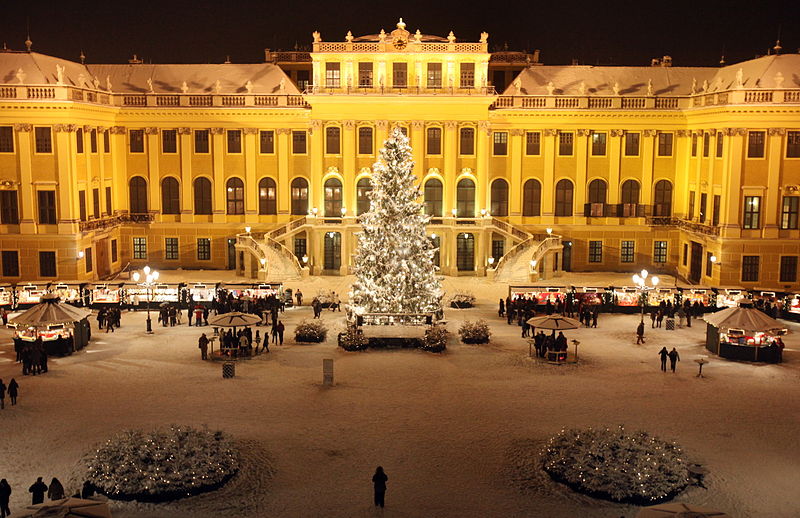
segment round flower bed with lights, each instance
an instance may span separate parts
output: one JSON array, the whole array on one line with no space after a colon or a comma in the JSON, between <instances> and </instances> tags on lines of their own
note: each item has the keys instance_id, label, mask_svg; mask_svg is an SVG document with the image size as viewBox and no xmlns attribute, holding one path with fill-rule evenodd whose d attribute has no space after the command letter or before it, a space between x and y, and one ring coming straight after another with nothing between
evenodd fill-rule
<instances>
[{"instance_id":1,"label":"round flower bed with lights","mask_svg":"<svg viewBox=\"0 0 800 518\"><path fill-rule=\"evenodd\" d=\"M544 470L555 480L565 484L577 491L596 497L618 502L648 505L671 499L689 484L689 477L682 450L675 443L667 442L642 431L629 433L621 427L614 429L600 429L564 430L549 440L543 452Z\"/></svg>"},{"instance_id":2,"label":"round flower bed with lights","mask_svg":"<svg viewBox=\"0 0 800 518\"><path fill-rule=\"evenodd\" d=\"M168 428L151 431L129 430L121 433L107 441L87 458L87 478L97 491L113 499L147 502L164 502L215 490L224 485L239 469L238 454L232 440L222 432L174 425Z\"/></svg>"}]
</instances>

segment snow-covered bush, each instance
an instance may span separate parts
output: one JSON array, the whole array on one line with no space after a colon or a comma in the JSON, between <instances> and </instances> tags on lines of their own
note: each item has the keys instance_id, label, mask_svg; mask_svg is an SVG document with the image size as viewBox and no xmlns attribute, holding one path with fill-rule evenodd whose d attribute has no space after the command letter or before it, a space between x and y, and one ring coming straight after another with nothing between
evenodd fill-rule
<instances>
[{"instance_id":1,"label":"snow-covered bush","mask_svg":"<svg viewBox=\"0 0 800 518\"><path fill-rule=\"evenodd\" d=\"M651 504L670 499L689 484L688 472L681 448L673 443L662 440L643 431L629 433L621 426L614 429L580 429L564 430L550 439L542 453L544 470L554 479L567 485L575 490L595 497L640 505Z\"/></svg>"},{"instance_id":2,"label":"snow-covered bush","mask_svg":"<svg viewBox=\"0 0 800 518\"><path fill-rule=\"evenodd\" d=\"M323 342L326 338L328 329L321 321L315 320L310 321L304 320L297 325L295 332L295 338L297 342L307 342L316 343Z\"/></svg>"},{"instance_id":3,"label":"snow-covered bush","mask_svg":"<svg viewBox=\"0 0 800 518\"><path fill-rule=\"evenodd\" d=\"M173 425L165 428L150 431L126 430L108 440L92 454L87 457L87 480L101 493L113 499L161 502L190 496L219 488L239 470L239 464L237 451L231 439L224 432Z\"/></svg>"},{"instance_id":4,"label":"snow-covered bush","mask_svg":"<svg viewBox=\"0 0 800 518\"><path fill-rule=\"evenodd\" d=\"M459 309L468 308L473 307L475 303L476 299L473 293L469 292L460 292L455 294L451 297L450 302L451 307Z\"/></svg>"},{"instance_id":5,"label":"snow-covered bush","mask_svg":"<svg viewBox=\"0 0 800 518\"><path fill-rule=\"evenodd\" d=\"M422 342L421 348L431 352L441 352L445 350L449 333L443 325L435 325L428 328L425 333L425 336Z\"/></svg>"},{"instance_id":6,"label":"snow-covered bush","mask_svg":"<svg viewBox=\"0 0 800 518\"><path fill-rule=\"evenodd\" d=\"M465 321L460 327L458 331L462 342L466 344L481 344L488 343L491 334L487 323L482 319L475 322L469 321Z\"/></svg>"},{"instance_id":7,"label":"snow-covered bush","mask_svg":"<svg viewBox=\"0 0 800 518\"><path fill-rule=\"evenodd\" d=\"M345 332L339 335L339 346L348 351L358 351L367 349L369 341L362 333L358 332L357 328L353 326L348 326Z\"/></svg>"}]
</instances>

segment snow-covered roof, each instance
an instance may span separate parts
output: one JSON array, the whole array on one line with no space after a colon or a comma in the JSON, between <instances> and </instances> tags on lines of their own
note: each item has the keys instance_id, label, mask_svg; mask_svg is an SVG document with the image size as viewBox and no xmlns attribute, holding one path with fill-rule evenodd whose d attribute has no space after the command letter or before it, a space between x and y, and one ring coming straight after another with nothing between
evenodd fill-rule
<instances>
[{"instance_id":1,"label":"snow-covered roof","mask_svg":"<svg viewBox=\"0 0 800 518\"><path fill-rule=\"evenodd\" d=\"M92 76L89 70L82 64L34 52L25 52L5 51L0 53L0 84L15 84L19 83L17 76L20 68L24 75L23 84L56 84L58 80L57 65L65 68L62 74L64 85L81 86L79 78L82 74L87 83L92 82Z\"/></svg>"}]
</instances>

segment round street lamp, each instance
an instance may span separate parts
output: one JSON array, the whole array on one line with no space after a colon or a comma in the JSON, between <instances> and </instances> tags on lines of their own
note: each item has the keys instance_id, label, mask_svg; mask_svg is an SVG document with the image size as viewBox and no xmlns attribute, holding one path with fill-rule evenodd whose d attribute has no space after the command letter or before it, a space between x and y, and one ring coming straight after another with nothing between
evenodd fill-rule
<instances>
[{"instance_id":1,"label":"round street lamp","mask_svg":"<svg viewBox=\"0 0 800 518\"><path fill-rule=\"evenodd\" d=\"M638 287L641 307L641 321L644 322L644 311L646 299L646 293L651 290L655 289L659 283L659 278L656 276L650 276L650 286L648 286L646 282L650 272L644 269L638 274L634 274L632 277L633 282Z\"/></svg>"},{"instance_id":2,"label":"round street lamp","mask_svg":"<svg viewBox=\"0 0 800 518\"><path fill-rule=\"evenodd\" d=\"M132 279L146 290L147 304L146 333L153 334L150 312L150 307L152 299L152 291L156 284L159 277L159 272L151 269L148 265L143 268L144 277L138 272L134 272L132 275Z\"/></svg>"}]
</instances>

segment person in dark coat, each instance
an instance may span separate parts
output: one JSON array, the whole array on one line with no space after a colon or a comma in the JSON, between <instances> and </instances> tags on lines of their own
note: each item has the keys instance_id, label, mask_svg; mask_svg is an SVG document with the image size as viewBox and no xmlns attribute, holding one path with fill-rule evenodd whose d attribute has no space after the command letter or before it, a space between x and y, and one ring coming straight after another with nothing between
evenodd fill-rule
<instances>
[{"instance_id":1,"label":"person in dark coat","mask_svg":"<svg viewBox=\"0 0 800 518\"><path fill-rule=\"evenodd\" d=\"M676 366L677 361L680 361L679 355L676 349L673 346L673 348L668 354L670 361L670 367L673 373L675 372Z\"/></svg>"},{"instance_id":2,"label":"person in dark coat","mask_svg":"<svg viewBox=\"0 0 800 518\"><path fill-rule=\"evenodd\" d=\"M8 386L8 393L12 406L16 405L19 386L15 379L13 377Z\"/></svg>"},{"instance_id":3,"label":"person in dark coat","mask_svg":"<svg viewBox=\"0 0 800 518\"><path fill-rule=\"evenodd\" d=\"M279 320L277 325L276 328L278 334L279 344L280 345L284 344L283 343L283 339L285 328L284 324Z\"/></svg>"},{"instance_id":4,"label":"person in dark coat","mask_svg":"<svg viewBox=\"0 0 800 518\"><path fill-rule=\"evenodd\" d=\"M658 354L659 354L661 362L661 368L662 372L666 372L666 364L668 356L668 352L666 348L667 347L662 347Z\"/></svg>"},{"instance_id":5,"label":"person in dark coat","mask_svg":"<svg viewBox=\"0 0 800 518\"><path fill-rule=\"evenodd\" d=\"M374 487L374 502L375 506L384 507L385 502L386 482L388 481L388 477L381 466L378 466L372 478L372 480Z\"/></svg>"},{"instance_id":6,"label":"person in dark coat","mask_svg":"<svg viewBox=\"0 0 800 518\"><path fill-rule=\"evenodd\" d=\"M2 479L0 482L0 518L5 518L12 513L9 508L10 495L12 491L10 486L6 479Z\"/></svg>"},{"instance_id":7,"label":"person in dark coat","mask_svg":"<svg viewBox=\"0 0 800 518\"><path fill-rule=\"evenodd\" d=\"M645 326L643 321L640 321L639 326L638 324L636 332L637 336L637 340L636 344L645 344L644 333Z\"/></svg>"},{"instance_id":8,"label":"person in dark coat","mask_svg":"<svg viewBox=\"0 0 800 518\"><path fill-rule=\"evenodd\" d=\"M297 301L297 307L302 306L302 303L303 295L300 289L298 289L295 295L295 297Z\"/></svg>"},{"instance_id":9,"label":"person in dark coat","mask_svg":"<svg viewBox=\"0 0 800 518\"><path fill-rule=\"evenodd\" d=\"M29 491L32 495L32 505L40 504L44 502L45 493L47 492L48 488L46 484L42 481L42 477L38 477L36 482L29 488Z\"/></svg>"},{"instance_id":10,"label":"person in dark coat","mask_svg":"<svg viewBox=\"0 0 800 518\"><path fill-rule=\"evenodd\" d=\"M592 323L591 327L593 328L597 328L599 309L597 308L596 307L592 313Z\"/></svg>"},{"instance_id":11,"label":"person in dark coat","mask_svg":"<svg viewBox=\"0 0 800 518\"><path fill-rule=\"evenodd\" d=\"M198 340L198 346L201 351L201 360L206 360L208 359L207 355L209 342L209 340L204 332Z\"/></svg>"},{"instance_id":12,"label":"person in dark coat","mask_svg":"<svg viewBox=\"0 0 800 518\"><path fill-rule=\"evenodd\" d=\"M94 496L95 492L94 488L90 481L86 480L83 484L82 491L81 489L80 496L81 498L86 499L90 498Z\"/></svg>"},{"instance_id":13,"label":"person in dark coat","mask_svg":"<svg viewBox=\"0 0 800 518\"><path fill-rule=\"evenodd\" d=\"M53 477L47 493L48 498L52 501L59 500L65 498L65 492L63 486L57 478Z\"/></svg>"},{"instance_id":14,"label":"person in dark coat","mask_svg":"<svg viewBox=\"0 0 800 518\"><path fill-rule=\"evenodd\" d=\"M503 299L501 297L499 301L499 306L498 315L499 317L503 317L505 313L505 303Z\"/></svg>"},{"instance_id":15,"label":"person in dark coat","mask_svg":"<svg viewBox=\"0 0 800 518\"><path fill-rule=\"evenodd\" d=\"M657 311L655 309L650 312L651 326L651 328L655 328L656 316Z\"/></svg>"}]
</instances>

